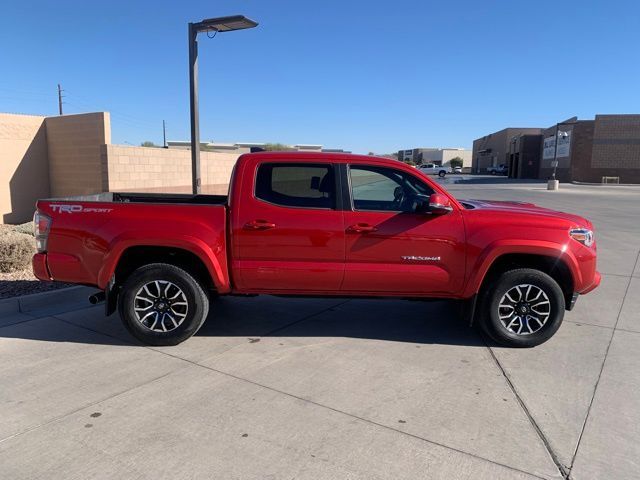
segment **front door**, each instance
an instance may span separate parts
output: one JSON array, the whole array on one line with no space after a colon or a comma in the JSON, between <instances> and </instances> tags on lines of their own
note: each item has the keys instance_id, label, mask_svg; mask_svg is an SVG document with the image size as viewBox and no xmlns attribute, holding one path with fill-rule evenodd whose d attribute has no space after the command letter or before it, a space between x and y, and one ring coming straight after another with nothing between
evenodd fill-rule
<instances>
[{"instance_id":1,"label":"front door","mask_svg":"<svg viewBox=\"0 0 640 480\"><path fill-rule=\"evenodd\" d=\"M418 173L412 174L398 169L353 164L348 168L352 208L345 211L344 224L346 235L346 263L342 291L400 294L431 295L456 293L462 289L465 270L465 254L464 227L460 212L456 208L446 215L432 215L419 208L434 191Z\"/></svg>"},{"instance_id":2,"label":"front door","mask_svg":"<svg viewBox=\"0 0 640 480\"><path fill-rule=\"evenodd\" d=\"M344 270L344 246L343 211L337 208L336 184L338 180L335 166L329 163L259 162L248 167L243 176L243 187L255 190L242 195L239 208L233 207L236 216L233 220L234 257L233 270L236 274L235 280L242 291L284 291L292 293L334 292L339 290Z\"/></svg>"}]
</instances>

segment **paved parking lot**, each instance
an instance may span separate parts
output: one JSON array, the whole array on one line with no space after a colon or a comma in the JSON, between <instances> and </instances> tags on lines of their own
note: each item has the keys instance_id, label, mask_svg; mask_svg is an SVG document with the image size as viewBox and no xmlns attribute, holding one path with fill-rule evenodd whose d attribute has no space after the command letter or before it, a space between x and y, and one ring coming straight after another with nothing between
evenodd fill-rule
<instances>
[{"instance_id":1,"label":"paved parking lot","mask_svg":"<svg viewBox=\"0 0 640 480\"><path fill-rule=\"evenodd\" d=\"M600 289L580 299L553 340L535 349L519 350L494 347L459 320L455 303L384 300L290 299L268 297L219 299L200 333L180 346L151 349L134 343L115 317L103 318L101 306L63 312L55 308L0 319L0 479L140 478L302 479L531 478L620 479L640 476L640 188L562 185L560 192L547 192L543 184L453 176L443 181L460 198L516 199L581 214L595 222L603 281Z\"/></svg>"}]
</instances>

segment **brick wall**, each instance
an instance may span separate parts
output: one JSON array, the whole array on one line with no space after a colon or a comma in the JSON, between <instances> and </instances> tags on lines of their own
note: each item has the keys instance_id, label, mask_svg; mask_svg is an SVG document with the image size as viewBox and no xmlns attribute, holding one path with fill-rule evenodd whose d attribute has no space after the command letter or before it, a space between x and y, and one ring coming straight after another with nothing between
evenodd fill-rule
<instances>
[{"instance_id":1,"label":"brick wall","mask_svg":"<svg viewBox=\"0 0 640 480\"><path fill-rule=\"evenodd\" d=\"M596 115L593 144L593 151L591 163L592 168L635 169L640 169L640 115Z\"/></svg>"},{"instance_id":2,"label":"brick wall","mask_svg":"<svg viewBox=\"0 0 640 480\"><path fill-rule=\"evenodd\" d=\"M103 177L106 181L103 190L118 191L181 193L190 193L192 189L191 184L191 150L138 147L115 145L102 145L101 157ZM201 152L201 176L203 193L226 194L231 173L238 157L236 153Z\"/></svg>"}]
</instances>

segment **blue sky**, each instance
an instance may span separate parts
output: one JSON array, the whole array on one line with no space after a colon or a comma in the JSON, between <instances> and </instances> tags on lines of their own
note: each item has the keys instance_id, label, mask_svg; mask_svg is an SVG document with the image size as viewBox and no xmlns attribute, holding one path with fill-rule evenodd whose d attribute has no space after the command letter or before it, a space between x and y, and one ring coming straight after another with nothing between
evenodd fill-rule
<instances>
[{"instance_id":1,"label":"blue sky","mask_svg":"<svg viewBox=\"0 0 640 480\"><path fill-rule=\"evenodd\" d=\"M212 40L200 36L200 102L202 140L314 143L361 152L385 153L416 146L471 146L473 139L508 126L549 126L568 117L592 118L595 113L640 113L640 1L437 1L240 1L60 2L4 2L0 19L0 111L52 115L57 113L56 83L60 82L65 90L65 113L106 110L112 113L112 142L137 144L145 140L162 142L162 119L166 120L169 139L189 139L187 47L187 23L205 18L241 13L261 22L257 29L221 34Z\"/></svg>"}]
</instances>

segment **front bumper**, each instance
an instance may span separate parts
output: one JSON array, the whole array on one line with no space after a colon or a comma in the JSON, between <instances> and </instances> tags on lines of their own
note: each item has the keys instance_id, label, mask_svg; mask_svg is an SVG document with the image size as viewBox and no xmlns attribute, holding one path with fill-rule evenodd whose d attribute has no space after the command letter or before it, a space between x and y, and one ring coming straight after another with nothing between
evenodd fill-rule
<instances>
[{"instance_id":1,"label":"front bumper","mask_svg":"<svg viewBox=\"0 0 640 480\"><path fill-rule=\"evenodd\" d=\"M601 274L596 271L593 278L594 279L592 284L581 292L573 292L573 293L566 306L566 310L571 311L574 307L576 303L579 296L590 292L599 286L601 281Z\"/></svg>"},{"instance_id":2,"label":"front bumper","mask_svg":"<svg viewBox=\"0 0 640 480\"><path fill-rule=\"evenodd\" d=\"M585 289L584 289L579 293L582 294L586 294L590 292L599 286L601 282L601 274L597 271L596 271L593 278L593 283Z\"/></svg>"}]
</instances>

